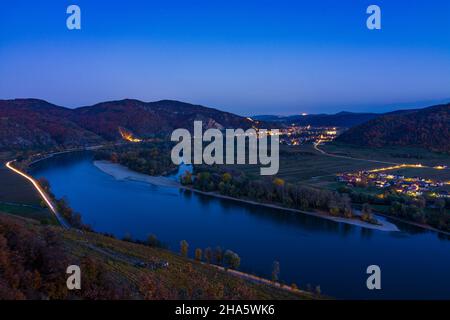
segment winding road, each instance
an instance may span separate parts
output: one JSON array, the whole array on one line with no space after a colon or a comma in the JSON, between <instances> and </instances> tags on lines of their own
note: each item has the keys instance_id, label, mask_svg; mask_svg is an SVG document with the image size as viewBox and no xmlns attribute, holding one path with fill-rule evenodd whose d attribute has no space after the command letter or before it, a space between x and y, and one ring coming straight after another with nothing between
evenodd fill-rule
<instances>
[{"instance_id":1,"label":"winding road","mask_svg":"<svg viewBox=\"0 0 450 320\"><path fill-rule=\"evenodd\" d=\"M314 143L313 146L315 150L326 156L338 158L348 159L351 160L364 161L374 163L387 164L392 166L407 167L412 167L429 168L437 170L450 170L450 168L445 167L439 168L431 166L429 166L421 164L410 164L391 162L376 160L360 158L353 158L355 157L337 155L329 153L319 148L319 145L323 143L319 139L319 141ZM383 168L379 170L387 171L385 170L399 169L397 168Z\"/></svg>"},{"instance_id":2,"label":"winding road","mask_svg":"<svg viewBox=\"0 0 450 320\"><path fill-rule=\"evenodd\" d=\"M386 164L393 165L402 165L399 163L391 162L376 160L360 158L356 158L348 156L344 156L327 153L327 152L319 148L319 146L322 142L319 140L320 141L314 143L313 145L315 150L319 152L324 155L331 157L347 159L353 160L364 161L374 163Z\"/></svg>"},{"instance_id":3,"label":"winding road","mask_svg":"<svg viewBox=\"0 0 450 320\"><path fill-rule=\"evenodd\" d=\"M64 219L58 211L50 198L34 178L27 174L13 167L12 163L16 162L16 159L4 163L8 169L30 181L50 210L55 216L61 226L67 229L71 228L70 224ZM86 150L93 150L101 148L107 145L96 145L94 146L78 148L74 148L58 152L54 152L46 155L30 163L33 164L37 162L59 154L69 153L72 152ZM117 143L113 145L119 145L122 143Z\"/></svg>"}]
</instances>

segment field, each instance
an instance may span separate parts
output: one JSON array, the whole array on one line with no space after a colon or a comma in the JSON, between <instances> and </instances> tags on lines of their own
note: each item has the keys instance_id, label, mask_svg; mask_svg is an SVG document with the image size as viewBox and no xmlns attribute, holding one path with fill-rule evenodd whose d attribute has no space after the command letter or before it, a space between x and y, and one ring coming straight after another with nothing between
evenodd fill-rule
<instances>
[{"instance_id":1,"label":"field","mask_svg":"<svg viewBox=\"0 0 450 320\"><path fill-rule=\"evenodd\" d=\"M446 181L450 181L450 155L443 153L437 153L428 151L423 149L402 147L370 148L352 147L352 146L335 143L324 145L320 148L329 153L357 158L378 160L383 161L404 164L421 164L426 167L420 168L404 168L393 170L389 170L388 172L395 175L402 175L408 177L418 177L435 180ZM447 166L448 168L441 170L432 168L436 166ZM390 165L379 165L379 167L385 167Z\"/></svg>"},{"instance_id":2,"label":"field","mask_svg":"<svg viewBox=\"0 0 450 320\"><path fill-rule=\"evenodd\" d=\"M359 147L333 142L321 146L321 149L329 153L357 158L370 159L396 163L404 163L415 164L420 163L424 165L430 166L445 165L450 167L450 154L432 152L424 149L408 147L391 147L377 148Z\"/></svg>"},{"instance_id":3,"label":"field","mask_svg":"<svg viewBox=\"0 0 450 320\"><path fill-rule=\"evenodd\" d=\"M313 148L312 144L298 146L280 146L280 166L277 176L289 182L309 182L325 177L335 176L338 173L375 168L381 165L357 160L330 157L322 154ZM228 168L233 168L237 170L241 170L253 176L259 176L259 165L227 165Z\"/></svg>"},{"instance_id":4,"label":"field","mask_svg":"<svg viewBox=\"0 0 450 320\"><path fill-rule=\"evenodd\" d=\"M332 143L330 144L320 145L320 149L334 155L355 158L355 159L328 156L315 150L312 144L308 144L299 146L281 146L280 151L280 167L277 176L289 182L313 185L320 187L330 187L336 181L335 176L339 173L353 172L391 166L387 163L393 163L421 164L429 166L446 165L450 166L450 156L412 148L385 148L381 149L367 148L356 148L351 146ZM450 180L450 169L441 170L437 170L433 168L404 168L388 172L403 175L410 177L416 176L439 180ZM259 176L259 165L227 165L227 168L232 168L236 170L241 170L256 178ZM365 161L363 159L381 161L386 163L380 163Z\"/></svg>"},{"instance_id":5,"label":"field","mask_svg":"<svg viewBox=\"0 0 450 320\"><path fill-rule=\"evenodd\" d=\"M48 223L52 224L56 222L54 217L50 211L41 207L41 199L38 193L31 184L27 180L12 172L4 165L6 161L12 158L11 154L5 153L0 153L0 209L1 211L32 218Z\"/></svg>"},{"instance_id":6,"label":"field","mask_svg":"<svg viewBox=\"0 0 450 320\"><path fill-rule=\"evenodd\" d=\"M40 208L32 206L9 203L0 203L0 211L3 212L37 220L45 224L58 225L58 222L54 215L48 210L44 208Z\"/></svg>"}]
</instances>

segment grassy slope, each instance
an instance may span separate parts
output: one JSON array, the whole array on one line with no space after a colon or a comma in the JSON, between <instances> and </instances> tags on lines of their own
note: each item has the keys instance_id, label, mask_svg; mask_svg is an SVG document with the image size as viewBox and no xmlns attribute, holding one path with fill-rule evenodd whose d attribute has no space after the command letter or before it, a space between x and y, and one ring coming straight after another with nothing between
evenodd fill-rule
<instances>
[{"instance_id":1,"label":"grassy slope","mask_svg":"<svg viewBox=\"0 0 450 320\"><path fill-rule=\"evenodd\" d=\"M322 145L321 148L330 153L358 158L369 159L398 163L415 164L421 163L420 164L433 167L439 165L444 165L450 167L450 158L449 154L432 152L424 149L407 147L366 148L362 147L347 145L335 142L334 143ZM432 168L404 168L402 169L389 171L389 173L403 175L410 177L417 176L444 181L450 180L450 170L436 170ZM377 166L381 167L384 165L379 165Z\"/></svg>"},{"instance_id":2,"label":"grassy slope","mask_svg":"<svg viewBox=\"0 0 450 320\"><path fill-rule=\"evenodd\" d=\"M443 153L438 153L419 148L407 147L386 147L380 148L368 147L354 146L336 142L321 145L321 149L331 153L359 158L372 159L383 161L399 163L412 163L410 164L420 163L431 166L440 165L446 165L450 166L450 155Z\"/></svg>"},{"instance_id":3,"label":"grassy slope","mask_svg":"<svg viewBox=\"0 0 450 320\"><path fill-rule=\"evenodd\" d=\"M288 146L281 146L280 151L280 161L279 172L277 176L290 182L308 182L312 179L316 180L320 177L329 176L333 176L337 173L379 167L379 164L363 162L355 160L334 158L326 156L316 151L311 144L307 144L296 147ZM237 170L242 170L259 178L260 165L240 165L228 166L226 167L233 167Z\"/></svg>"},{"instance_id":4,"label":"grassy slope","mask_svg":"<svg viewBox=\"0 0 450 320\"><path fill-rule=\"evenodd\" d=\"M65 250L71 264L78 264L83 257L87 256L96 261L108 273L108 277L115 287L122 287L131 288L130 297L138 299L182 298L193 299L310 299L311 295L291 292L270 286L253 283L207 265L177 255L165 250L132 243L119 240L93 233L83 233L73 230L65 230L59 227L50 226L45 228L35 220L14 216L0 212L0 223L6 217L36 233L37 237L41 236L46 228L54 229L63 242ZM153 270L136 266L136 262L159 262L164 261L169 262L169 268Z\"/></svg>"},{"instance_id":5,"label":"grassy slope","mask_svg":"<svg viewBox=\"0 0 450 320\"><path fill-rule=\"evenodd\" d=\"M0 179L1 183L0 194L0 202L7 202L31 205L39 206L41 200L38 194L32 185L28 183L23 183L26 181L21 177L6 168L5 163L13 157L5 153L0 153Z\"/></svg>"},{"instance_id":6,"label":"grassy slope","mask_svg":"<svg viewBox=\"0 0 450 320\"><path fill-rule=\"evenodd\" d=\"M42 208L33 206L24 205L9 203L0 203L0 211L7 213L37 220L44 224L54 225L58 225L58 222L55 216L47 209Z\"/></svg>"},{"instance_id":7,"label":"grassy slope","mask_svg":"<svg viewBox=\"0 0 450 320\"><path fill-rule=\"evenodd\" d=\"M319 187L329 187L332 183L336 181L335 177L336 173L353 172L388 166L380 163L374 163L357 160L331 157L321 154L314 149L311 144L294 147L281 146L280 153L280 168L277 176L289 182L298 182ZM399 163L421 164L431 166L442 165L446 165L450 167L450 156L445 154L435 153L421 149L415 148L403 148L399 147L391 148L367 148L357 147L336 143L329 143L320 146L321 149L333 154L364 159L370 159L388 162ZM450 180L450 170L437 170L430 168L408 168L390 172L403 174L406 176L420 176L426 178L431 178L441 180ZM242 170L258 178L260 165L234 165L235 170Z\"/></svg>"}]
</instances>

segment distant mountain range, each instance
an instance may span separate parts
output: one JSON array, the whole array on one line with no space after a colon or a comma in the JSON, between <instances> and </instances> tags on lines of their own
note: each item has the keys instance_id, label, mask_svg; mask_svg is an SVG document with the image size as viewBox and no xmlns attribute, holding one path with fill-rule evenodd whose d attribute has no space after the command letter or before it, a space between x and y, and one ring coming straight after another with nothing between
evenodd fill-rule
<instances>
[{"instance_id":1,"label":"distant mountain range","mask_svg":"<svg viewBox=\"0 0 450 320\"><path fill-rule=\"evenodd\" d=\"M348 130L338 137L337 141L354 145L374 147L393 146L412 146L421 147L435 151L450 152L450 103L414 110L409 110L384 114L365 123L354 127Z\"/></svg>"},{"instance_id":2,"label":"distant mountain range","mask_svg":"<svg viewBox=\"0 0 450 320\"><path fill-rule=\"evenodd\" d=\"M343 111L335 114L315 114L295 115L287 116L265 115L259 115L251 117L255 120L276 122L288 125L295 124L295 125L304 126L309 125L317 127L337 127L350 128L368 121L383 115L379 113L356 113ZM400 110L384 114L399 114L409 112L413 110Z\"/></svg>"},{"instance_id":3,"label":"distant mountain range","mask_svg":"<svg viewBox=\"0 0 450 320\"><path fill-rule=\"evenodd\" d=\"M338 127L351 127L363 123L372 119L380 115L376 113L360 113L344 112L346 111L333 114L316 114L284 116L262 115L253 116L252 119L264 121L269 121L281 123L286 124L293 124L301 126L312 125L310 126L323 127L327 126Z\"/></svg>"},{"instance_id":4,"label":"distant mountain range","mask_svg":"<svg viewBox=\"0 0 450 320\"><path fill-rule=\"evenodd\" d=\"M64 147L97 144L103 141L113 141L120 138L119 127L125 128L141 138L169 134L176 128L193 128L193 120L202 120L205 128L250 128L254 123L249 119L229 113L206 107L177 101L165 100L154 102L145 102L129 99L100 103L95 105L71 109L55 105L42 100L34 99L15 99L13 100L0 100L0 149L15 148L64 146Z\"/></svg>"}]
</instances>

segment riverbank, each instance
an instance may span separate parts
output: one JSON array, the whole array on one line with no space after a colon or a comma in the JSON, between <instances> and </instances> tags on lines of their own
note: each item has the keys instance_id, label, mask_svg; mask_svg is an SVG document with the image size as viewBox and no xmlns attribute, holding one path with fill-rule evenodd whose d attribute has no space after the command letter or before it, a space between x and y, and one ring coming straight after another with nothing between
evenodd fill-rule
<instances>
[{"instance_id":1,"label":"riverbank","mask_svg":"<svg viewBox=\"0 0 450 320\"><path fill-rule=\"evenodd\" d=\"M329 220L340 223L344 223L357 226L381 231L394 232L399 231L396 225L386 221L379 221L382 225L377 225L368 223L360 220L344 218L340 217L335 217L322 213L318 212L304 211L297 209L283 207L278 205L274 204L263 203L245 199L241 199L219 194L214 192L206 192L202 191L192 188L181 186L183 188L190 191L205 195L228 200L249 204L257 206L262 206L270 208L298 213L305 214Z\"/></svg>"},{"instance_id":2,"label":"riverbank","mask_svg":"<svg viewBox=\"0 0 450 320\"><path fill-rule=\"evenodd\" d=\"M377 212L377 215L397 221L401 223L410 225L424 229L438 233L445 235L450 236L450 232L449 232L442 230L437 229L428 225L423 224L406 220L398 217L393 217L383 213L379 212Z\"/></svg>"},{"instance_id":3,"label":"riverbank","mask_svg":"<svg viewBox=\"0 0 450 320\"><path fill-rule=\"evenodd\" d=\"M214 192L206 192L184 186L170 178L162 176L151 176L133 171L124 166L107 161L101 160L103 161L94 161L94 165L100 170L118 180L128 180L148 183L153 185L167 187L173 187L187 190L212 197L224 199L259 206L269 207L274 209L287 211L304 214L326 219L340 223L344 223L357 226L381 231L392 232L399 231L396 225L387 221L382 220L380 221L381 225L375 225L360 220L343 218L341 217L334 217L323 213L306 211L290 208L283 207L275 204L267 204L245 199L241 199L219 194Z\"/></svg>"}]
</instances>

